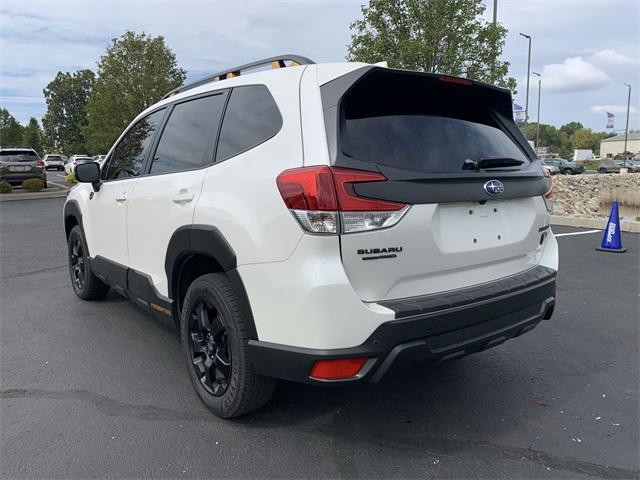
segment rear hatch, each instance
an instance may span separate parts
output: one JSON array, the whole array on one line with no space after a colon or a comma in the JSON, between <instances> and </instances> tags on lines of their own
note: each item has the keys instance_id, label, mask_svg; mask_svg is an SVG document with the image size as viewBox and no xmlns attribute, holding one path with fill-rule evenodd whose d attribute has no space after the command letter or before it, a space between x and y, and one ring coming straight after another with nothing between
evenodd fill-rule
<instances>
[{"instance_id":1,"label":"rear hatch","mask_svg":"<svg viewBox=\"0 0 640 480\"><path fill-rule=\"evenodd\" d=\"M362 69L321 86L330 155L334 166L381 173L387 180L351 184L357 196L409 205L401 220L392 227L340 235L343 264L354 289L365 302L409 297L462 288L517 274L538 264L548 223L548 213L543 196L549 189L550 184L533 152L513 122L511 97L508 91L456 78L373 67Z\"/></svg>"},{"instance_id":2,"label":"rear hatch","mask_svg":"<svg viewBox=\"0 0 640 480\"><path fill-rule=\"evenodd\" d=\"M40 161L40 157L33 151L16 149L16 150L5 149L5 150L0 151L0 163L3 173L8 174L17 173L21 174L35 172L41 168L36 164Z\"/></svg>"}]
</instances>

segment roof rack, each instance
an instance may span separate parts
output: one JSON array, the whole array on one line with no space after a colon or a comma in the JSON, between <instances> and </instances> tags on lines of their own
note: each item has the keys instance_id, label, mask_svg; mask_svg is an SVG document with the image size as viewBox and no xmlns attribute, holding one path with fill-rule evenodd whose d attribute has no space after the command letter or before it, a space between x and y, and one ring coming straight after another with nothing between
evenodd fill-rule
<instances>
[{"instance_id":1,"label":"roof rack","mask_svg":"<svg viewBox=\"0 0 640 480\"><path fill-rule=\"evenodd\" d=\"M268 65L270 64L272 69L304 65L315 64L315 62L307 57L291 54L286 54L259 60L232 68L221 72L216 73L199 80L177 88L166 94L162 99L168 98L172 96L208 83L236 77L240 75L242 71ZM286 62L290 62L288 66Z\"/></svg>"}]
</instances>

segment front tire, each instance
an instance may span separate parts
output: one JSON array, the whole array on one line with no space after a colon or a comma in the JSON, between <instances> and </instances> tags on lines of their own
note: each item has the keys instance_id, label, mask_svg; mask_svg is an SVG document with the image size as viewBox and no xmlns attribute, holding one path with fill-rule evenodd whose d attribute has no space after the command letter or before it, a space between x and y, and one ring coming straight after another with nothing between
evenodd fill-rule
<instances>
[{"instance_id":1,"label":"front tire","mask_svg":"<svg viewBox=\"0 0 640 480\"><path fill-rule=\"evenodd\" d=\"M203 275L195 280L188 288L181 313L181 335L183 351L190 380L200 399L214 414L222 418L232 418L254 411L268 402L274 393L276 383L275 379L258 375L255 371L248 354L248 336L246 324L237 295L225 274L216 273Z\"/></svg>"},{"instance_id":2,"label":"front tire","mask_svg":"<svg viewBox=\"0 0 640 480\"><path fill-rule=\"evenodd\" d=\"M80 226L76 224L70 232L68 240L68 262L72 286L77 296L84 300L91 300L104 298L108 292L109 286L102 281L93 273L88 255L88 251L82 230Z\"/></svg>"},{"instance_id":3,"label":"front tire","mask_svg":"<svg viewBox=\"0 0 640 480\"><path fill-rule=\"evenodd\" d=\"M597 171L601 174L606 174L607 172L607 170L603 168L601 168Z\"/></svg>"}]
</instances>

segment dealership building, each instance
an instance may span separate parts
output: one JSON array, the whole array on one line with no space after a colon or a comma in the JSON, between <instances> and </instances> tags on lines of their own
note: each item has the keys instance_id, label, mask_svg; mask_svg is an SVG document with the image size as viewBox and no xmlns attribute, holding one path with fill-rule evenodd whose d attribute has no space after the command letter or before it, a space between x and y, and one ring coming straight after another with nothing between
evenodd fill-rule
<instances>
[{"instance_id":1,"label":"dealership building","mask_svg":"<svg viewBox=\"0 0 640 480\"><path fill-rule=\"evenodd\" d=\"M624 153L625 135L624 133L612 137L603 139L600 144L600 158L610 157L614 157L618 154ZM640 152L640 132L629 132L627 139L627 150L633 154Z\"/></svg>"}]
</instances>

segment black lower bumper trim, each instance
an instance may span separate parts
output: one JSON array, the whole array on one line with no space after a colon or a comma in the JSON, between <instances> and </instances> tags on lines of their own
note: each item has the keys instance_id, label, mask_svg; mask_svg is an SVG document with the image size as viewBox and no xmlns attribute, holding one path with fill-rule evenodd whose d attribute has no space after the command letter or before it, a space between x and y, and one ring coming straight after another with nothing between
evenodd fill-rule
<instances>
[{"instance_id":1,"label":"black lower bumper trim","mask_svg":"<svg viewBox=\"0 0 640 480\"><path fill-rule=\"evenodd\" d=\"M430 296L427 303L430 308L415 308L421 299L411 298L411 314L380 325L362 345L353 348L324 350L291 347L254 340L249 340L249 352L255 368L259 374L288 380L312 384L325 383L309 378L309 372L316 360L336 358L363 357L374 358L375 362L367 372L352 381L378 381L393 368L403 364L405 360L419 360L425 364L446 361L490 348L533 329L541 320L550 318L555 304L556 272L550 269L527 273L534 273L526 277L505 279L482 286L454 291L455 297L450 294L441 295L444 308L432 308L436 297ZM396 302L396 315L409 311ZM495 288L497 283L501 283L504 288L499 294ZM482 289L492 293L491 297L482 293ZM458 300L466 297L466 302Z\"/></svg>"}]
</instances>

